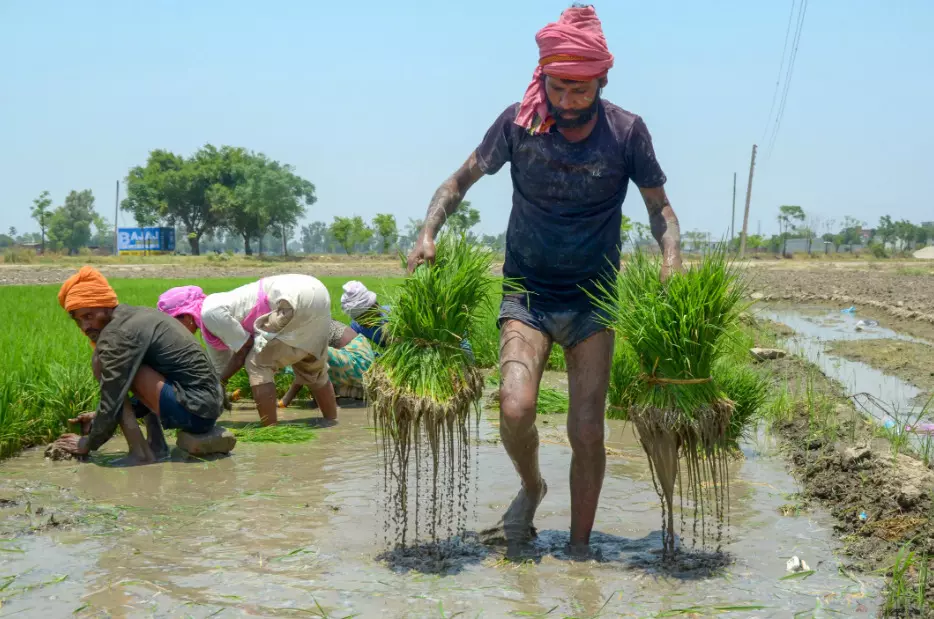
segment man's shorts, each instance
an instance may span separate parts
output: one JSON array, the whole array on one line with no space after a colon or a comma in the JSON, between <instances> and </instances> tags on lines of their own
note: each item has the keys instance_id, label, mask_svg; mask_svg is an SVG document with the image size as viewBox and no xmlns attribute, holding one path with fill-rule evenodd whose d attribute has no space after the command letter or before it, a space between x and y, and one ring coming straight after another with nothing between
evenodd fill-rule
<instances>
[{"instance_id":1,"label":"man's shorts","mask_svg":"<svg viewBox=\"0 0 934 619\"><path fill-rule=\"evenodd\" d=\"M180 430L195 434L202 434L208 432L214 427L216 420L204 418L191 414L178 402L174 388L169 383L164 383L159 399L159 413L158 417L163 428ZM144 406L137 398L133 397L131 401L136 417L141 418L150 413L149 409Z\"/></svg>"},{"instance_id":2,"label":"man's shorts","mask_svg":"<svg viewBox=\"0 0 934 619\"><path fill-rule=\"evenodd\" d=\"M566 349L570 349L591 336L608 328L601 320L602 314L597 310L542 311L526 304L524 295L505 295L501 305L498 322L500 328L506 320L516 320L550 337L552 341Z\"/></svg>"}]
</instances>

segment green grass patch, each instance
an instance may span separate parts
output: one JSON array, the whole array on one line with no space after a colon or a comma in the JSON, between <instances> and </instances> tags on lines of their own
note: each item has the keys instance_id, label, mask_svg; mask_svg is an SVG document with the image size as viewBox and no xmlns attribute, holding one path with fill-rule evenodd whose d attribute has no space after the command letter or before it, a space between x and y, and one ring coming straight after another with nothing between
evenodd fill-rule
<instances>
[{"instance_id":1,"label":"green grass patch","mask_svg":"<svg viewBox=\"0 0 934 619\"><path fill-rule=\"evenodd\" d=\"M88 341L57 303L57 294L60 284L44 285L0 287L0 313L4 318L6 328L0 331L0 410L0 458L9 457L28 447L49 442L67 430L67 419L83 411L95 409L99 391L90 368L92 351ZM160 294L171 287L189 284L199 285L208 293L227 291L257 279L250 277L232 278L166 279L113 279L111 283L123 303L154 307ZM340 309L341 286L352 277L324 277L320 280L327 286L331 296L332 316L350 322ZM364 278L359 279L383 298L394 290L402 278Z\"/></svg>"},{"instance_id":2,"label":"green grass patch","mask_svg":"<svg viewBox=\"0 0 934 619\"><path fill-rule=\"evenodd\" d=\"M253 424L237 428L229 428L239 442L250 443L271 443L288 444L301 443L316 439L317 435L314 429L304 425L290 424L281 424L265 427Z\"/></svg>"}]
</instances>

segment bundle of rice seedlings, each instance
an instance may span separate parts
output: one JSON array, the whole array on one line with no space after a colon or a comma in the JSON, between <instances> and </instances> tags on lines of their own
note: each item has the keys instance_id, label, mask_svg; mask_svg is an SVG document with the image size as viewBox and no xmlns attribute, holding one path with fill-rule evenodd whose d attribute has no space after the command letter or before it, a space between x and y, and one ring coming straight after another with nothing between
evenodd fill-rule
<instances>
[{"instance_id":1,"label":"bundle of rice seedlings","mask_svg":"<svg viewBox=\"0 0 934 619\"><path fill-rule=\"evenodd\" d=\"M678 479L682 507L686 494L693 504L695 541L700 518L702 545L706 546L708 504L712 494L718 541L722 538L723 509L728 504L727 439L734 407L713 375L714 363L724 355L729 333L737 326L745 284L723 248L706 254L700 262L661 283L659 258L637 251L631 256L626 267L614 280L603 283L593 297L595 304L606 314L606 323L618 333L621 345L630 347L638 370L625 381L623 392L632 403L627 414L638 431L662 505L664 557L674 557L674 486ZM684 461L683 474L679 455Z\"/></svg>"},{"instance_id":2,"label":"bundle of rice seedlings","mask_svg":"<svg viewBox=\"0 0 934 619\"><path fill-rule=\"evenodd\" d=\"M754 370L743 363L728 359L717 364L714 368L713 376L729 400L733 402L733 409L726 437L727 444L731 449L738 450L740 441L746 439L768 398L769 383Z\"/></svg>"},{"instance_id":3,"label":"bundle of rice seedlings","mask_svg":"<svg viewBox=\"0 0 934 619\"><path fill-rule=\"evenodd\" d=\"M466 526L470 415L472 407L478 416L484 381L481 373L460 345L462 336L470 339L494 310L491 306L498 281L491 273L493 255L486 249L471 243L462 236L443 235L437 240L435 264L419 266L397 289L391 300L392 311L384 328L390 342L365 376L365 390L380 441L384 468L384 484L394 511L392 516L397 546L405 547L409 526L409 466L413 452L415 457L414 539L418 540L420 504L424 498L430 503L428 526L432 542L437 542L438 528L447 523L448 534L463 532ZM430 484L420 484L421 477L430 472Z\"/></svg>"}]
</instances>

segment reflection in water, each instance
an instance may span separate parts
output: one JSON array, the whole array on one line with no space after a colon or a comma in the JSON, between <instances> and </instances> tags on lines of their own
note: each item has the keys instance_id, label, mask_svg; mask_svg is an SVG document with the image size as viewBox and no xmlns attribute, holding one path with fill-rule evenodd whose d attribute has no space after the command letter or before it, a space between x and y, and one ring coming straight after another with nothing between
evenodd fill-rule
<instances>
[{"instance_id":1,"label":"reflection in water","mask_svg":"<svg viewBox=\"0 0 934 619\"><path fill-rule=\"evenodd\" d=\"M792 308L763 308L756 312L758 316L784 324L794 330L796 334L782 341L790 353L803 357L820 368L824 374L840 382L849 393L868 393L880 402L861 398L860 405L881 424L892 414L902 418L913 418L922 413L924 407L915 401L921 392L912 385L857 361L851 361L826 352L827 342L838 340L896 339L908 341L921 341L878 326L857 331L859 315L806 306Z\"/></svg>"},{"instance_id":2,"label":"reflection in water","mask_svg":"<svg viewBox=\"0 0 934 619\"><path fill-rule=\"evenodd\" d=\"M871 609L877 605L858 585L838 573L830 519L820 512L784 518L777 511L797 489L780 458L760 455L763 445L747 446L748 458L731 463L731 527L725 547L735 562L719 570L674 574L659 571L660 516L645 459L630 426L608 421L610 455L593 545L604 556L600 562L573 562L564 554L570 518L567 480L570 457L563 417L539 418L543 439L540 463L552 489L543 502L536 523L540 532L529 561L508 561L494 545L437 574L402 569L376 560L382 548L383 519L374 436L363 410L343 410L338 426L318 430L318 440L296 445L240 444L230 458L209 462L173 462L131 469L45 461L38 450L0 464L0 495L30 496L33 506L77 519L75 525L15 538L16 552L0 552L0 576L25 574L3 594L29 584L43 585L7 597L2 612L66 616L86 605L78 615L147 616L271 616L320 615L318 604L332 618L357 613L362 617L449 616L459 613L497 617L519 612L570 615L644 616L670 609L721 604L767 606L756 617L786 617L815 607L815 596L828 608L851 617L861 602ZM501 445L483 443L477 448L478 481L476 513L467 526L476 532L496 523L517 489L518 480ZM782 581L786 559L798 554L818 570L807 580ZM22 527L22 504L0 509L0 537L9 537ZM496 427L483 418L480 430L482 440L496 437ZM256 412L246 409L234 418L250 419ZM868 591L877 591L878 582L867 578ZM297 410L286 414L308 417L310 412Z\"/></svg>"}]
</instances>

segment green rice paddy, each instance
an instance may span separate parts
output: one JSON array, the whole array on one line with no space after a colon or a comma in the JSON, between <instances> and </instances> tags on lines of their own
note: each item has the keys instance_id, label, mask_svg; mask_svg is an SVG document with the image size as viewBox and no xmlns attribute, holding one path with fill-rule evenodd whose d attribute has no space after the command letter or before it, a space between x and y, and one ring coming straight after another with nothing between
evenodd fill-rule
<instances>
[{"instance_id":1,"label":"green rice paddy","mask_svg":"<svg viewBox=\"0 0 934 619\"><path fill-rule=\"evenodd\" d=\"M67 427L67 420L81 412L95 409L99 393L90 368L92 350L87 339L58 304L57 295L60 284L0 287L0 313L5 319L6 328L0 336L0 459L12 456L25 448L49 442L65 431L76 431ZM207 294L225 291L255 281L256 277L175 279L110 279L122 303L155 307L160 294L171 287L192 284L199 285ZM478 364L482 367L494 367L498 362L499 336L495 315L491 315L479 333L471 334L470 339ZM331 296L332 316L349 324L350 320L340 309L341 286L351 277L321 277ZM401 282L402 278L356 277L383 299ZM550 369L565 370L564 357L559 347L554 347L549 364ZM230 381L231 388L249 385L242 371ZM292 378L284 375L277 378L283 393Z\"/></svg>"}]
</instances>

